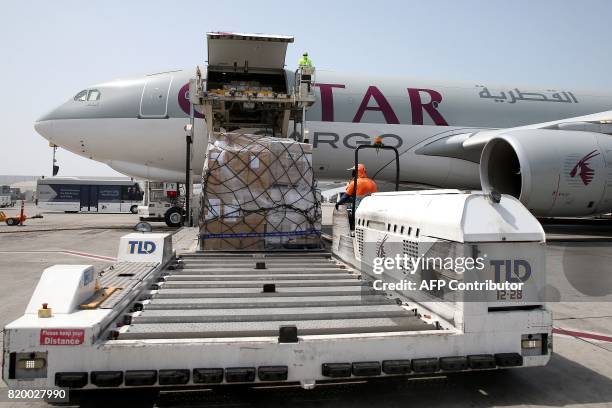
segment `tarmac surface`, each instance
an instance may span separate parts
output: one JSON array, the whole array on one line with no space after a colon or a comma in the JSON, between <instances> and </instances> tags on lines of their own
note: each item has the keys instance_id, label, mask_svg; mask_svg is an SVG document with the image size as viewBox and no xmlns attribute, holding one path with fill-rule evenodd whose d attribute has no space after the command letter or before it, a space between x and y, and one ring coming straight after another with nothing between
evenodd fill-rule
<instances>
[{"instance_id":1,"label":"tarmac surface","mask_svg":"<svg viewBox=\"0 0 612 408\"><path fill-rule=\"evenodd\" d=\"M418 379L322 386L310 391L292 388L226 389L220 392L200 391L196 392L164 393L156 397L145 393L119 392L97 393L79 401L80 406L166 406L170 407L195 406L235 407L250 406L334 407L413 406L441 407L490 406L518 407L523 406L553 407L568 406L612 407L612 304L608 301L612 293L612 224L607 220L587 221L544 222L547 233L547 265L549 282L560 292L561 301L548 303L554 314L554 352L550 363L544 367L443 376L425 380ZM47 267L58 263L75 264L90 264L99 269L112 263L116 253L120 236L130 232L139 219L135 214L78 214L44 213L42 219L29 219L23 227L0 226L0 323L2 327L22 314L42 272ZM43 402L11 403L0 401L0 407L48 406ZM163 223L153 223L154 231L169 231ZM25 213L32 215L38 211L28 206ZM587 301L605 299L598 302Z\"/></svg>"}]
</instances>

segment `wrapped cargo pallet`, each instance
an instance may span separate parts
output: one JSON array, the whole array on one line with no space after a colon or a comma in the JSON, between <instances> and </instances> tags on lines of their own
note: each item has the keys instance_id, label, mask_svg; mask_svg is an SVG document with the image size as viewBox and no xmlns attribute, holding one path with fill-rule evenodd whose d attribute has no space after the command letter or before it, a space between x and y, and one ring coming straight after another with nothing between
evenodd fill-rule
<instances>
[{"instance_id":1,"label":"wrapped cargo pallet","mask_svg":"<svg viewBox=\"0 0 612 408\"><path fill-rule=\"evenodd\" d=\"M252 250L320 247L321 210L319 193L315 187L312 165L312 145L290 140L258 135L234 133L217 133L210 141L208 153L204 166L201 213L199 222L200 230L200 248L206 250Z\"/></svg>"}]
</instances>

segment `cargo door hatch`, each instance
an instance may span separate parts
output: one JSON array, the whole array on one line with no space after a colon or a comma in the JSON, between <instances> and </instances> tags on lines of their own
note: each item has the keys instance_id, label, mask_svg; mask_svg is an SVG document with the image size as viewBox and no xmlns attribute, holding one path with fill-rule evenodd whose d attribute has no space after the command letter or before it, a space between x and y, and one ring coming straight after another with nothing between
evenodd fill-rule
<instances>
[{"instance_id":1,"label":"cargo door hatch","mask_svg":"<svg viewBox=\"0 0 612 408\"><path fill-rule=\"evenodd\" d=\"M291 36L256 34L216 32L208 32L207 39L208 63L209 67L247 71L251 68L270 70L283 70L285 65L285 60L288 43L292 43L295 38Z\"/></svg>"}]
</instances>

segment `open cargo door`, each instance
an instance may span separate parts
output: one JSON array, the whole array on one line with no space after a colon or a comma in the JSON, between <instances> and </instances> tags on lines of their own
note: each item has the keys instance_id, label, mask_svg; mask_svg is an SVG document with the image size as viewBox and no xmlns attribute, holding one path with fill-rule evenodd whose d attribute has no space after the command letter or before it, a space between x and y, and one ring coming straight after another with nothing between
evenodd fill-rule
<instances>
[{"instance_id":1,"label":"open cargo door","mask_svg":"<svg viewBox=\"0 0 612 408\"><path fill-rule=\"evenodd\" d=\"M209 68L234 68L242 70L247 70L251 68L257 69L284 70L287 46L294 41L294 37L290 36L237 33L214 32L207 33L208 51L208 62Z\"/></svg>"}]
</instances>

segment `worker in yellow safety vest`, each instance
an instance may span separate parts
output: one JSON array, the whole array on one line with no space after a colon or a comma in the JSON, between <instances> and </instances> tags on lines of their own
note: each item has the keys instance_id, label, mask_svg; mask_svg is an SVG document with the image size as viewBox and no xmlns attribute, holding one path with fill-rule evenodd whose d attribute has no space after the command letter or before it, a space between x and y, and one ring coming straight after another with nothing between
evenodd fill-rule
<instances>
[{"instance_id":1,"label":"worker in yellow safety vest","mask_svg":"<svg viewBox=\"0 0 612 408\"><path fill-rule=\"evenodd\" d=\"M312 61L309 57L307 52L304 52L302 56L298 62L299 67L311 67L313 66Z\"/></svg>"}]
</instances>

